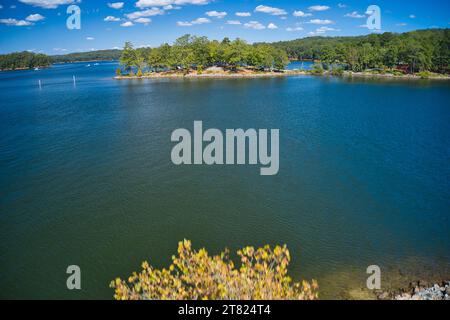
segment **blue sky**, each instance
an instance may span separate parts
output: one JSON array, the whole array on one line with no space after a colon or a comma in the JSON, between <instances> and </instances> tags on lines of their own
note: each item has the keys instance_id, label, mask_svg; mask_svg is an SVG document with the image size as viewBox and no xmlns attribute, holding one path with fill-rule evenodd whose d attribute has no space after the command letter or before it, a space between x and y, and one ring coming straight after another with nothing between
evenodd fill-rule
<instances>
[{"instance_id":1,"label":"blue sky","mask_svg":"<svg viewBox=\"0 0 450 320\"><path fill-rule=\"evenodd\" d=\"M279 0L117 0L0 0L0 53L27 50L52 54L56 54L122 47L125 41L131 41L137 46L156 46L166 42L171 42L179 36L187 33L207 36L213 39L221 39L226 36L233 38L240 37L250 42L288 40L316 35L334 36L367 34L371 31L363 27L366 23L367 17L365 13L368 6L374 4L381 8L382 24L382 31L401 32L413 30L439 27L444 28L450 27L450 0L341 0L337 1ZM70 4L77 4L81 10L81 30L70 30L66 28L67 8Z\"/></svg>"}]
</instances>

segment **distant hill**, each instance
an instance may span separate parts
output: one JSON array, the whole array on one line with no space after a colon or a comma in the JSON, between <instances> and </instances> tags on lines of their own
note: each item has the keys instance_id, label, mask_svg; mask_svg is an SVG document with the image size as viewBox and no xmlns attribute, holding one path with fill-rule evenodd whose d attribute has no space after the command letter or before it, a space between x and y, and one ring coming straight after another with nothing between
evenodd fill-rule
<instances>
[{"instance_id":1,"label":"distant hill","mask_svg":"<svg viewBox=\"0 0 450 320\"><path fill-rule=\"evenodd\" d=\"M53 63L65 63L83 61L117 60L121 57L122 50L114 49L109 50L102 50L85 52L73 53L62 55L55 55L51 57Z\"/></svg>"}]
</instances>

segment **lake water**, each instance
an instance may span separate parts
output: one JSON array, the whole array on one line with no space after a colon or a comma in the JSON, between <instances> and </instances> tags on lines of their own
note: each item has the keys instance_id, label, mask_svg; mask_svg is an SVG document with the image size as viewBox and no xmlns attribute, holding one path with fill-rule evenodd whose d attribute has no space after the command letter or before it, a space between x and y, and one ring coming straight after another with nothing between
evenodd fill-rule
<instances>
[{"instance_id":1,"label":"lake water","mask_svg":"<svg viewBox=\"0 0 450 320\"><path fill-rule=\"evenodd\" d=\"M292 61L287 67L288 70L311 70L314 63L313 61Z\"/></svg>"},{"instance_id":2,"label":"lake water","mask_svg":"<svg viewBox=\"0 0 450 320\"><path fill-rule=\"evenodd\" d=\"M258 79L137 80L117 81L112 79L116 63L85 64L57 65L47 70L0 73L0 266L1 298L112 298L109 282L117 276L126 277L147 259L156 267L167 266L179 240L192 239L194 247L205 247L213 254L228 246L233 251L246 245L287 244L293 258L290 269L293 278L318 279L322 298L351 297L365 286L367 266L375 264L381 267L384 288L409 279L450 277L450 82L346 79L306 76ZM205 128L280 128L280 173L275 176L259 176L259 166L174 166L170 159L170 133L177 128L192 128L194 120L202 120ZM66 267L75 264L82 269L82 291L66 290Z\"/></svg>"}]
</instances>

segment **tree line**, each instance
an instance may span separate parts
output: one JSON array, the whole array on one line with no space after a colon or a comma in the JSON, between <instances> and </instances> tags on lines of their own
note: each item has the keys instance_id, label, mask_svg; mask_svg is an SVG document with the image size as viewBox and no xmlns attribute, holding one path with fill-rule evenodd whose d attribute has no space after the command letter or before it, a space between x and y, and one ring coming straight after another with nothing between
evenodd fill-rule
<instances>
[{"instance_id":1,"label":"tree line","mask_svg":"<svg viewBox=\"0 0 450 320\"><path fill-rule=\"evenodd\" d=\"M47 67L51 65L52 61L50 57L44 54L38 54L26 51L22 52L18 52L2 55L0 55L0 70L14 70L27 69L39 67Z\"/></svg>"},{"instance_id":2,"label":"tree line","mask_svg":"<svg viewBox=\"0 0 450 320\"><path fill-rule=\"evenodd\" d=\"M217 66L226 68L231 70L235 70L239 67L252 67L261 69L282 70L290 62L285 51L267 44L252 45L241 39L236 39L232 41L226 37L222 41L210 40L206 37L184 35L176 40L172 45L166 43L156 48L134 48L131 42L126 42L119 61L127 73L136 71L141 74L144 70L154 71L173 70L181 70L187 73L191 68L200 71L208 67Z\"/></svg>"},{"instance_id":3,"label":"tree line","mask_svg":"<svg viewBox=\"0 0 450 320\"><path fill-rule=\"evenodd\" d=\"M134 48L130 41L125 44L124 50L103 50L52 56L27 52L19 52L0 55L0 70L11 70L50 66L51 63L102 60L120 60L126 72L158 71L176 69L188 70L194 68L198 70L211 66L220 66L231 69L236 69L241 66L253 67L261 69L283 69L292 60L314 60L326 65L338 65L345 69L357 72L372 69L400 68L408 72L430 71L440 73L450 73L450 29L431 29L408 32L400 34L388 32L354 37L312 37L283 42L249 44L239 38L233 41L225 37L222 41L213 40L203 37L185 35L179 38L171 45L166 43L156 48Z\"/></svg>"},{"instance_id":4,"label":"tree line","mask_svg":"<svg viewBox=\"0 0 450 320\"><path fill-rule=\"evenodd\" d=\"M67 63L85 61L115 61L119 60L122 53L122 51L118 49L110 49L108 50L100 50L85 52L72 53L61 55L55 55L51 57L54 63Z\"/></svg>"},{"instance_id":5,"label":"tree line","mask_svg":"<svg viewBox=\"0 0 450 320\"><path fill-rule=\"evenodd\" d=\"M371 34L366 36L348 37L315 37L272 43L274 47L286 51L290 59L302 60L306 59L317 60L329 64L339 64L352 71L362 71L377 68L403 68L408 72L430 71L441 73L450 73L450 29L429 29L427 30L420 30L399 34L388 32L380 34Z\"/></svg>"}]
</instances>

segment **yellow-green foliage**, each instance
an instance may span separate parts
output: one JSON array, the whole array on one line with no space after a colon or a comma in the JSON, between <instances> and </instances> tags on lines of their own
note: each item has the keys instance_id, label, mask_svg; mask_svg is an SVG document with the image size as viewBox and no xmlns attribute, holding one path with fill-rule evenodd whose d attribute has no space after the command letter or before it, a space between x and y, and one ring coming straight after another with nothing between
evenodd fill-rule
<instances>
[{"instance_id":1,"label":"yellow-green foliage","mask_svg":"<svg viewBox=\"0 0 450 320\"><path fill-rule=\"evenodd\" d=\"M300 300L312 300L318 297L316 281L308 282L294 283L287 274L287 268L290 261L290 254L286 246L272 248L268 245L256 250L252 247L247 247L237 252L242 264L237 269L229 257L228 249L216 256L209 256L205 249L193 250L190 241L184 240L178 244L178 256L172 256L173 263L167 269L157 270L144 261L141 273L133 273L126 282L118 278L109 285L116 290L114 298L118 300L186 300L214 299L233 300L237 299L250 300L279 300L283 299Z\"/></svg>"},{"instance_id":2,"label":"yellow-green foliage","mask_svg":"<svg viewBox=\"0 0 450 320\"><path fill-rule=\"evenodd\" d=\"M142 77L143 75L143 73L141 69L138 69L137 73L137 77Z\"/></svg>"},{"instance_id":3,"label":"yellow-green foliage","mask_svg":"<svg viewBox=\"0 0 450 320\"><path fill-rule=\"evenodd\" d=\"M430 78L433 74L430 72L426 71L422 71L416 74L416 75L422 78L422 79L426 79Z\"/></svg>"}]
</instances>

